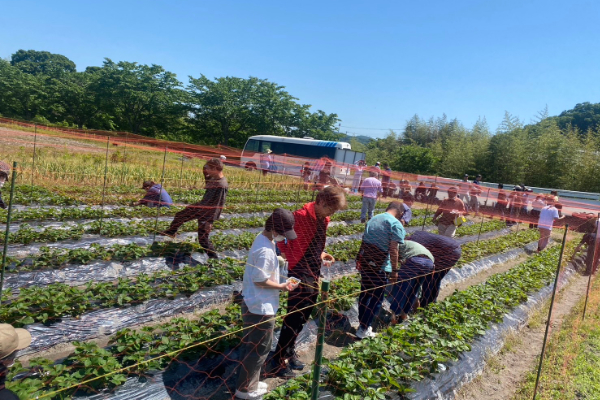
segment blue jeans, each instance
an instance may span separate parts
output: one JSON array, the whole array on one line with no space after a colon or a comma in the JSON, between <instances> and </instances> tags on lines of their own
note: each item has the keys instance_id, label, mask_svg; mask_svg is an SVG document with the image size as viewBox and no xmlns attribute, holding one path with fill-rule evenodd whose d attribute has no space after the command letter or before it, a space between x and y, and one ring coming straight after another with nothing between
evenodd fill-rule
<instances>
[{"instance_id":1,"label":"blue jeans","mask_svg":"<svg viewBox=\"0 0 600 400\"><path fill-rule=\"evenodd\" d=\"M361 216L361 220L365 220L368 214L368 219L374 218L373 217L374 209L376 204L377 198L363 197L362 201Z\"/></svg>"},{"instance_id":2,"label":"blue jeans","mask_svg":"<svg viewBox=\"0 0 600 400\"><path fill-rule=\"evenodd\" d=\"M368 269L363 269L361 272L361 293L359 297L359 319L360 327L367 328L371 325L375 317L379 312L381 308L385 291L385 286L388 282L387 273L381 270L377 271Z\"/></svg>"},{"instance_id":3,"label":"blue jeans","mask_svg":"<svg viewBox=\"0 0 600 400\"><path fill-rule=\"evenodd\" d=\"M390 301L390 309L396 314L402 313L407 314L411 311L417 299L417 294L427 276L432 274L434 269L434 263L431 259L424 257L412 257L405 262L399 270L398 277L398 282L393 286Z\"/></svg>"}]
</instances>

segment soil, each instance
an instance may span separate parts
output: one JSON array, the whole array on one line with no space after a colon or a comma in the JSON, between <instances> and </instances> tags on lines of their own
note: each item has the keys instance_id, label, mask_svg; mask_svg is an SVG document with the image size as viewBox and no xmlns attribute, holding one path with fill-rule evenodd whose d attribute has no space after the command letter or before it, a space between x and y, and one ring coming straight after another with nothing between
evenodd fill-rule
<instances>
[{"instance_id":1,"label":"soil","mask_svg":"<svg viewBox=\"0 0 600 400\"><path fill-rule=\"evenodd\" d=\"M94 143L86 140L78 139L72 139L61 137L57 132L56 136L39 133L35 141L37 147L47 147L60 148L64 150L74 151L76 149L78 152L83 151L88 151L103 153L105 150L100 143ZM4 127L0 127L0 144L3 146L13 146L33 148L35 134L31 132L10 129Z\"/></svg>"},{"instance_id":2,"label":"soil","mask_svg":"<svg viewBox=\"0 0 600 400\"><path fill-rule=\"evenodd\" d=\"M507 344L500 354L491 358L488 362L482 375L459 390L455 400L503 400L512 398L524 377L537 366L537 359L541 351L547 318L547 306L540 310L541 323L537 321L535 317L531 318L529 324L521 331L507 337ZM553 310L550 333L557 332L565 318L585 293L587 284L589 278L576 274L568 286L564 288L557 296Z\"/></svg>"}]
</instances>

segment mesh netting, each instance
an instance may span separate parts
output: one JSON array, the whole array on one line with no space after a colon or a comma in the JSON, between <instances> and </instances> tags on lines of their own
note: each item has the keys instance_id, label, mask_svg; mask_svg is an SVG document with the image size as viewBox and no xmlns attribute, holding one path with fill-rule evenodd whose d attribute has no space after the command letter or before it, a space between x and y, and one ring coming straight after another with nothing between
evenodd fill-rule
<instances>
[{"instance_id":1,"label":"mesh netting","mask_svg":"<svg viewBox=\"0 0 600 400\"><path fill-rule=\"evenodd\" d=\"M481 372L485 354L502 344L500 331L524 325L533 306L549 296L565 242L561 283L576 272L592 276L598 263L597 204L579 199L558 199L546 189L534 192L517 185L509 191L492 185L408 174L325 158L313 159L270 153L243 155L236 149L185 145L122 133L93 132L35 127L35 131L9 138L5 159L19 161L8 227L8 210L1 210L5 264L0 321L28 329L34 339L28 348L18 351L6 384L22 398L159 399L223 399L238 398L293 399L320 398L393 398L398 396L451 398L458 384ZM571 230L566 241L556 231L568 223ZM2 188L5 201L12 182Z\"/></svg>"}]
</instances>

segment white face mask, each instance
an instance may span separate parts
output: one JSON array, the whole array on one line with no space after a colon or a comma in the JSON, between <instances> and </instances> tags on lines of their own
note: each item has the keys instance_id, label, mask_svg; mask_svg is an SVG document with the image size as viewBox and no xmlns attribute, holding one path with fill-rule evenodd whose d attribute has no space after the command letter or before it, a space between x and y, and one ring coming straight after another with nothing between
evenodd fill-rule
<instances>
[{"instance_id":1,"label":"white face mask","mask_svg":"<svg viewBox=\"0 0 600 400\"><path fill-rule=\"evenodd\" d=\"M5 185L6 181L5 180L1 180L3 181L0 181L0 188L1 188Z\"/></svg>"},{"instance_id":2,"label":"white face mask","mask_svg":"<svg viewBox=\"0 0 600 400\"><path fill-rule=\"evenodd\" d=\"M285 236L278 234L274 236L273 239L274 242L281 242L286 240Z\"/></svg>"}]
</instances>

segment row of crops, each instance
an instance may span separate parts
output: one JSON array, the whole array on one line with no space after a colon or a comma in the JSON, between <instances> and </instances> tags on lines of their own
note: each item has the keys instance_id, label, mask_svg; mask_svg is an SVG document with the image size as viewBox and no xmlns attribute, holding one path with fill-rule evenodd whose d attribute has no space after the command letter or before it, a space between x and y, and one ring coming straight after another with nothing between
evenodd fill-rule
<instances>
[{"instance_id":1,"label":"row of crops","mask_svg":"<svg viewBox=\"0 0 600 400\"><path fill-rule=\"evenodd\" d=\"M235 257L185 266L175 270L167 266L152 273L135 272L127 277L104 281L92 278L85 285L56 282L37 284L31 280L3 293L0 321L32 329L34 339L57 332L37 350L70 341L65 329L76 330L79 320L86 333L67 357L57 361L42 358L32 359L25 368L18 362L11 368L8 386L23 398L46 396L57 399L116 390L129 381L166 368L176 358L186 364L221 357L234 349L240 341L242 324L239 307L226 300L243 276L245 255L267 215L246 215L242 214L268 213L277 207L296 209L313 196L302 191L231 190L225 217L215 223L216 232L211 238L218 252L239 250ZM139 193L131 189L116 189L104 209L91 206L99 195L98 188L87 190L84 197L88 205L68 194L32 187L17 196L17 203L25 205L14 212L13 219L18 225L8 236L9 251L19 255L9 259L8 276L34 274L57 270L82 268L116 261L126 268L142 261L151 263L173 253L198 253L202 251L195 243L158 242L145 244L125 239L152 235L168 226L171 216L182 208L160 209L123 207L130 200L118 200ZM512 270L531 269L532 273L507 294L500 286L471 295L471 288L425 310L403 328L389 328L379 338L353 344L331 363L324 386L340 398L380 398L391 390L405 392L411 382L436 371L437 365L467 350L470 342L529 293L547 283L548 275L545 270L556 258L556 250L551 248ZM502 221L478 221L458 228L457 236L465 238L462 248L463 255L456 268L492 255L523 247L539 238L536 230L509 231ZM351 266L359 247L364 224L356 223L360 216L360 197L350 196L348 210L333 215L327 249L340 263ZM360 285L356 275L338 277L332 284L330 308L342 314L355 304ZM159 301L164 310L171 304L189 303L191 312L208 289L220 296L199 315L181 317L153 309ZM119 309L127 313L117 331L109 330L109 344L103 347L85 341L100 335L92 321L112 320ZM301 377L273 391L269 398L306 398L308 377ZM429 210L415 209L412 226L432 230ZM170 192L177 203L192 203L202 196L202 191L175 191ZM89 242L89 237L116 238L125 241L109 245ZM49 244L29 253L16 250L33 243ZM181 233L196 231L196 222L182 226ZM286 295L282 295L279 317L285 312ZM475 240L480 233L492 235L491 239ZM145 320L137 319L136 314L143 311ZM377 352L384 357L374 363ZM378 211L382 211L387 204L378 204ZM137 329L141 321L148 326ZM457 333L460 339L449 339ZM7 215L0 211L0 219Z\"/></svg>"}]
</instances>

